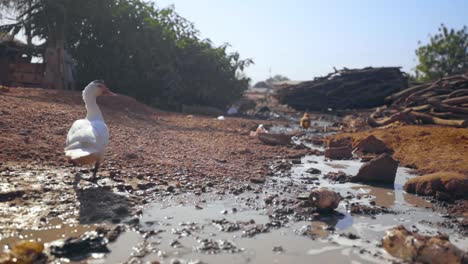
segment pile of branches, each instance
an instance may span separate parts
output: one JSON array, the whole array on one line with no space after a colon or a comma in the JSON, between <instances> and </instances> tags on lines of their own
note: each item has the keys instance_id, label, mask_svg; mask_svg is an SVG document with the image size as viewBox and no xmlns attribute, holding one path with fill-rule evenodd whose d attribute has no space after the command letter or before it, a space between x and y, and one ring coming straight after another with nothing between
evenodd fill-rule
<instances>
[{"instance_id":1,"label":"pile of branches","mask_svg":"<svg viewBox=\"0 0 468 264\"><path fill-rule=\"evenodd\" d=\"M468 123L468 71L466 73L443 78L431 83L420 84L401 91L386 98L387 106L378 109L370 115L368 121L370 125L375 127L387 125L397 121L410 124L434 124L458 127L466 127Z\"/></svg>"},{"instance_id":2,"label":"pile of branches","mask_svg":"<svg viewBox=\"0 0 468 264\"><path fill-rule=\"evenodd\" d=\"M323 111L330 109L351 109L370 108L383 105L386 97L392 94L408 87L407 75L400 71L400 67L387 67L375 68L370 67L361 69L350 69L336 70L324 77L315 78L313 81L308 81L293 85L286 86L281 88L277 91L275 96L281 104L286 104L297 110Z\"/></svg>"}]
</instances>

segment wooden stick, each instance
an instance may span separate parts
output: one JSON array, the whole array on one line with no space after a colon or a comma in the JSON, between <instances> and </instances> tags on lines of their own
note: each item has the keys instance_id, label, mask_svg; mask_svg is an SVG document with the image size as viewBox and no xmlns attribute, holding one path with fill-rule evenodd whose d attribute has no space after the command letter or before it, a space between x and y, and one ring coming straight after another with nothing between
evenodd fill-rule
<instances>
[{"instance_id":1,"label":"wooden stick","mask_svg":"<svg viewBox=\"0 0 468 264\"><path fill-rule=\"evenodd\" d=\"M459 97L457 96L464 95L468 95L468 89L460 89L456 90L452 92L448 95L448 98Z\"/></svg>"},{"instance_id":2,"label":"wooden stick","mask_svg":"<svg viewBox=\"0 0 468 264\"><path fill-rule=\"evenodd\" d=\"M407 109L407 110L400 112L397 113L389 117L383 118L379 120L376 119L371 116L369 117L367 121L370 126L375 127L384 126L395 122L398 121L406 122L411 121L408 115L408 113L412 110Z\"/></svg>"},{"instance_id":3,"label":"wooden stick","mask_svg":"<svg viewBox=\"0 0 468 264\"><path fill-rule=\"evenodd\" d=\"M443 100L442 103L451 105L455 105L468 103L468 96L461 96L463 97L459 97Z\"/></svg>"},{"instance_id":4,"label":"wooden stick","mask_svg":"<svg viewBox=\"0 0 468 264\"><path fill-rule=\"evenodd\" d=\"M458 127L462 128L467 126L467 120L452 120L444 119L432 116L428 114L419 113L414 111L413 111L408 114L411 116L422 121L423 123L430 124L435 124L449 126Z\"/></svg>"}]
</instances>

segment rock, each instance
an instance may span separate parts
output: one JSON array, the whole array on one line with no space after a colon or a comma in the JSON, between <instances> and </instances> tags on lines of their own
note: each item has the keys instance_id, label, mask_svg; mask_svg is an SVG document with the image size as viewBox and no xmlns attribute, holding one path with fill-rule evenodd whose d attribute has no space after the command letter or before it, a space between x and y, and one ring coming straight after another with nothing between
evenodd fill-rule
<instances>
[{"instance_id":1,"label":"rock","mask_svg":"<svg viewBox=\"0 0 468 264\"><path fill-rule=\"evenodd\" d=\"M43 263L47 263L47 257L43 254L44 246L42 243L33 241L18 241L12 248L9 252L0 254L0 263L6 263L4 264L15 263L28 264Z\"/></svg>"},{"instance_id":2,"label":"rock","mask_svg":"<svg viewBox=\"0 0 468 264\"><path fill-rule=\"evenodd\" d=\"M258 234L265 233L269 231L269 226L268 224L262 225L264 224L253 224L255 225L251 225L246 228L243 231L242 237L253 237Z\"/></svg>"},{"instance_id":3,"label":"rock","mask_svg":"<svg viewBox=\"0 0 468 264\"><path fill-rule=\"evenodd\" d=\"M20 190L12 190L10 191L0 192L0 202L4 202L11 201L19 197L22 197L25 193L24 191Z\"/></svg>"},{"instance_id":4,"label":"rock","mask_svg":"<svg viewBox=\"0 0 468 264\"><path fill-rule=\"evenodd\" d=\"M173 239L175 240L170 241L169 245L174 248L178 248L182 247L182 245L177 239Z\"/></svg>"},{"instance_id":5,"label":"rock","mask_svg":"<svg viewBox=\"0 0 468 264\"><path fill-rule=\"evenodd\" d=\"M432 196L439 200L443 200L468 199L468 176L460 173L454 172L439 172L437 173L429 174L413 178L407 181L403 187L406 192L410 193L414 193L419 195Z\"/></svg>"},{"instance_id":6,"label":"rock","mask_svg":"<svg viewBox=\"0 0 468 264\"><path fill-rule=\"evenodd\" d=\"M242 251L244 249L240 249L235 246L232 242L225 240L202 239L198 241L199 245L194 249L198 252L209 254L230 253L237 253Z\"/></svg>"},{"instance_id":7,"label":"rock","mask_svg":"<svg viewBox=\"0 0 468 264\"><path fill-rule=\"evenodd\" d=\"M330 211L336 209L341 199L339 195L334 191L322 188L318 189L315 189L310 192L309 196L309 200L310 204L318 209L318 210L323 211Z\"/></svg>"},{"instance_id":8,"label":"rock","mask_svg":"<svg viewBox=\"0 0 468 264\"><path fill-rule=\"evenodd\" d=\"M222 219L220 220L212 220L213 225L217 227L220 231L227 232L232 232L240 230L241 226L239 223L236 223L225 220L227 219Z\"/></svg>"},{"instance_id":9,"label":"rock","mask_svg":"<svg viewBox=\"0 0 468 264\"><path fill-rule=\"evenodd\" d=\"M124 230L125 232L125 226L121 225L116 225L115 227L108 232L107 232L106 236L109 241L109 242L113 242L117 240L117 239Z\"/></svg>"},{"instance_id":10,"label":"rock","mask_svg":"<svg viewBox=\"0 0 468 264\"><path fill-rule=\"evenodd\" d=\"M345 137L347 138L338 138L340 139L333 138L329 138L325 139L325 146L328 148L334 148L338 147L351 146L352 139L349 137Z\"/></svg>"},{"instance_id":11,"label":"rock","mask_svg":"<svg viewBox=\"0 0 468 264\"><path fill-rule=\"evenodd\" d=\"M265 204L270 205L268 204L272 204L274 200L277 196L275 195L270 195L264 199Z\"/></svg>"},{"instance_id":12,"label":"rock","mask_svg":"<svg viewBox=\"0 0 468 264\"><path fill-rule=\"evenodd\" d=\"M391 151L385 144L384 142L378 139L373 135L371 135L361 140L356 144L355 144L354 148L357 152L364 153L373 153L375 154L390 153Z\"/></svg>"},{"instance_id":13,"label":"rock","mask_svg":"<svg viewBox=\"0 0 468 264\"><path fill-rule=\"evenodd\" d=\"M321 171L319 169L313 168L311 168L305 171L308 173L311 174L321 174Z\"/></svg>"},{"instance_id":14,"label":"rock","mask_svg":"<svg viewBox=\"0 0 468 264\"><path fill-rule=\"evenodd\" d=\"M363 165L359 170L358 174L354 177L350 178L352 182L362 182L366 183L371 182L380 183L393 184L395 180L396 173L398 165L398 162L393 159L390 155L386 154L382 154L368 162Z\"/></svg>"},{"instance_id":15,"label":"rock","mask_svg":"<svg viewBox=\"0 0 468 264\"><path fill-rule=\"evenodd\" d=\"M282 161L272 166L273 171L278 172L286 172L291 170L293 165L291 162L286 161Z\"/></svg>"},{"instance_id":16,"label":"rock","mask_svg":"<svg viewBox=\"0 0 468 264\"><path fill-rule=\"evenodd\" d=\"M308 200L309 198L310 193L304 192L300 193L296 196L296 199L301 200Z\"/></svg>"},{"instance_id":17,"label":"rock","mask_svg":"<svg viewBox=\"0 0 468 264\"><path fill-rule=\"evenodd\" d=\"M360 238L359 236L350 232L346 233L344 233L340 234L341 237L345 237L351 240L355 240Z\"/></svg>"},{"instance_id":18,"label":"rock","mask_svg":"<svg viewBox=\"0 0 468 264\"><path fill-rule=\"evenodd\" d=\"M138 155L135 153L128 153L124 156L128 159L138 159Z\"/></svg>"},{"instance_id":19,"label":"rock","mask_svg":"<svg viewBox=\"0 0 468 264\"><path fill-rule=\"evenodd\" d=\"M303 227L299 230L298 231L301 235L306 236L314 240L322 238L322 239L328 237L330 234L330 227L327 223L319 221L313 221L308 225Z\"/></svg>"},{"instance_id":20,"label":"rock","mask_svg":"<svg viewBox=\"0 0 468 264\"><path fill-rule=\"evenodd\" d=\"M436 236L432 237L420 235L419 234L408 231L404 226L400 225L388 231L382 242L383 246L388 253L395 257L403 259L405 261L410 262L439 264L452 263L467 263L466 254L461 250L452 244L451 244L447 237L443 236Z\"/></svg>"},{"instance_id":21,"label":"rock","mask_svg":"<svg viewBox=\"0 0 468 264\"><path fill-rule=\"evenodd\" d=\"M258 138L264 143L268 145L289 145L291 142L291 136L284 134L260 133L262 134L258 134Z\"/></svg>"},{"instance_id":22,"label":"rock","mask_svg":"<svg viewBox=\"0 0 468 264\"><path fill-rule=\"evenodd\" d=\"M311 138L310 142L315 145L320 145L320 146L324 145L324 139L321 137L314 137L312 138Z\"/></svg>"},{"instance_id":23,"label":"rock","mask_svg":"<svg viewBox=\"0 0 468 264\"><path fill-rule=\"evenodd\" d=\"M348 159L352 158L352 148L349 146L344 146L342 147L335 147L326 149L324 154L325 156L326 157L330 159Z\"/></svg>"},{"instance_id":24,"label":"rock","mask_svg":"<svg viewBox=\"0 0 468 264\"><path fill-rule=\"evenodd\" d=\"M261 184L265 183L266 180L265 177L253 177L255 178L251 178L250 180L252 183Z\"/></svg>"},{"instance_id":25,"label":"rock","mask_svg":"<svg viewBox=\"0 0 468 264\"><path fill-rule=\"evenodd\" d=\"M373 207L365 205L357 204L351 204L350 211L351 214L366 215L374 215L386 213L394 213L388 209L384 207L380 207L376 206Z\"/></svg>"},{"instance_id":26,"label":"rock","mask_svg":"<svg viewBox=\"0 0 468 264\"><path fill-rule=\"evenodd\" d=\"M143 190L147 190L156 186L156 184L152 182L147 182L145 183L138 183L137 185L138 189Z\"/></svg>"},{"instance_id":27,"label":"rock","mask_svg":"<svg viewBox=\"0 0 468 264\"><path fill-rule=\"evenodd\" d=\"M351 180L351 176L346 174L346 173L342 171L337 171L339 172L330 172L324 175L324 178L328 179L332 181L341 182L339 183L348 182Z\"/></svg>"},{"instance_id":28,"label":"rock","mask_svg":"<svg viewBox=\"0 0 468 264\"><path fill-rule=\"evenodd\" d=\"M178 259L172 259L170 263L171 264L182 264L182 261Z\"/></svg>"},{"instance_id":29,"label":"rock","mask_svg":"<svg viewBox=\"0 0 468 264\"><path fill-rule=\"evenodd\" d=\"M68 239L56 242L50 247L50 253L55 256L60 257L64 257L74 259L86 258L89 254L94 253L106 253L110 252L106 245L106 241L103 235L98 234L98 233L94 231L92 232L88 232L84 234L78 238L68 238Z\"/></svg>"},{"instance_id":30,"label":"rock","mask_svg":"<svg viewBox=\"0 0 468 264\"><path fill-rule=\"evenodd\" d=\"M297 164L295 165L300 164L302 163L301 159L292 159L291 162L293 164Z\"/></svg>"},{"instance_id":31,"label":"rock","mask_svg":"<svg viewBox=\"0 0 468 264\"><path fill-rule=\"evenodd\" d=\"M283 247L281 246L274 246L272 250L274 252L280 253L284 251Z\"/></svg>"},{"instance_id":32,"label":"rock","mask_svg":"<svg viewBox=\"0 0 468 264\"><path fill-rule=\"evenodd\" d=\"M454 199L452 195L453 194L451 194L444 192L437 191L435 195L435 198L440 201L444 201L449 202L453 201Z\"/></svg>"},{"instance_id":33,"label":"rock","mask_svg":"<svg viewBox=\"0 0 468 264\"><path fill-rule=\"evenodd\" d=\"M310 148L305 145L301 143L301 144L294 145L293 148L293 149L300 150L308 149Z\"/></svg>"},{"instance_id":34,"label":"rock","mask_svg":"<svg viewBox=\"0 0 468 264\"><path fill-rule=\"evenodd\" d=\"M206 264L206 263L200 260L196 259L194 260L189 260L188 264Z\"/></svg>"}]
</instances>

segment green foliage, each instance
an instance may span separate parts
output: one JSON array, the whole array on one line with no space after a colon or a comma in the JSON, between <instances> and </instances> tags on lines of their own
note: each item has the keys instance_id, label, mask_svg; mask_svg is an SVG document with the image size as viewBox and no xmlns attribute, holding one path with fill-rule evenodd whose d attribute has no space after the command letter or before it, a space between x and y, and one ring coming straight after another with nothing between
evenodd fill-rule
<instances>
[{"instance_id":1,"label":"green foliage","mask_svg":"<svg viewBox=\"0 0 468 264\"><path fill-rule=\"evenodd\" d=\"M416 51L419 61L419 63L416 67L416 76L419 81L429 81L443 77L463 72L468 70L468 31L466 26L459 30L449 29L444 25L442 24L438 31L439 33L430 37L430 43L419 47Z\"/></svg>"},{"instance_id":2,"label":"green foliage","mask_svg":"<svg viewBox=\"0 0 468 264\"><path fill-rule=\"evenodd\" d=\"M139 0L17 0L22 2L32 1L34 8L31 16L19 16L22 21L17 25L34 24L32 34L50 42L62 30L66 33L64 37L67 48L76 61L79 81L78 86L82 87L90 81L96 79L105 79L111 89L130 95L148 103L164 108L180 110L182 105L205 105L223 108L241 97L250 80L242 75L243 70L253 61L241 59L238 53L227 53L228 44L216 47L207 39L199 39L199 33L190 22L178 15L173 8L159 9L152 4Z\"/></svg>"}]
</instances>

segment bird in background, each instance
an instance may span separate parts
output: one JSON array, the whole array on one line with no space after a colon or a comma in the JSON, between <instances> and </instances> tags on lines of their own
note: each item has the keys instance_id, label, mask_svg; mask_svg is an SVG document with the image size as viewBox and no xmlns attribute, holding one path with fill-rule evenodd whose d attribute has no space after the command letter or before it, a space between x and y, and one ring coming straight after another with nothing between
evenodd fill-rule
<instances>
[{"instance_id":1,"label":"bird in background","mask_svg":"<svg viewBox=\"0 0 468 264\"><path fill-rule=\"evenodd\" d=\"M300 127L304 129L308 129L310 127L311 123L310 115L306 112L305 112L303 116L300 120Z\"/></svg>"},{"instance_id":2,"label":"bird in background","mask_svg":"<svg viewBox=\"0 0 468 264\"><path fill-rule=\"evenodd\" d=\"M66 138L65 155L72 164L79 165L85 165L94 164L93 175L91 181L95 181L97 173L101 163L103 162L105 151L109 141L109 131L107 126L104 121L102 113L96 101L98 96L113 96L117 95L109 90L109 89L102 80L95 80L86 86L82 93L87 113L86 118L77 120L74 122L69 131Z\"/></svg>"}]
</instances>

